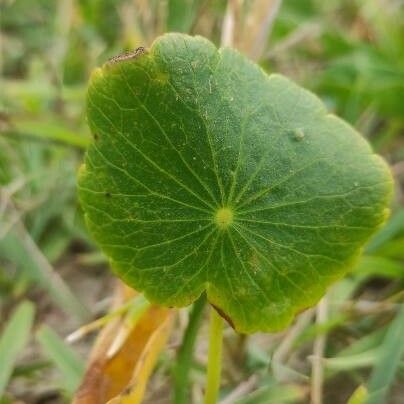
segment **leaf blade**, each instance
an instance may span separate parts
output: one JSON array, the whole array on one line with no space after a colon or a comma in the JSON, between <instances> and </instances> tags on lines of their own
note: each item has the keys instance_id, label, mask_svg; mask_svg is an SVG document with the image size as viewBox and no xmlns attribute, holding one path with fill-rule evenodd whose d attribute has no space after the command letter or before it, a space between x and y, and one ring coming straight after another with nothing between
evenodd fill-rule
<instances>
[{"instance_id":1,"label":"leaf blade","mask_svg":"<svg viewBox=\"0 0 404 404\"><path fill-rule=\"evenodd\" d=\"M329 284L342 276L353 266L363 245L388 216L387 205L391 195L391 176L384 162L372 152L365 140L347 124L328 112L317 97L280 75L268 75L232 49L217 49L204 38L170 33L157 39L149 50L130 60L107 64L93 74L88 91L88 121L96 139L89 149L79 180L79 192L90 231L112 261L114 270L126 283L144 292L150 301L165 305L181 307L193 303L206 289L209 302L221 310L238 331L248 332L280 330L291 321L295 313L317 302Z\"/></svg>"}]
</instances>

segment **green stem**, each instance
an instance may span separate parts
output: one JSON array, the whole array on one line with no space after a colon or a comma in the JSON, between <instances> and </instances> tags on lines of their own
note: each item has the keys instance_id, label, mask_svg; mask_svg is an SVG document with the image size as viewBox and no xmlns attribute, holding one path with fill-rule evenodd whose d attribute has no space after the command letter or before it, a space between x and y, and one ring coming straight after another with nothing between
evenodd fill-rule
<instances>
[{"instance_id":1,"label":"green stem","mask_svg":"<svg viewBox=\"0 0 404 404\"><path fill-rule=\"evenodd\" d=\"M202 319L203 311L206 301L206 297L204 293L194 304L189 319L188 325L184 334L181 346L178 352L176 363L174 370L174 404L185 404L189 403L188 390L188 384L190 370L193 363L193 354L197 333Z\"/></svg>"},{"instance_id":2,"label":"green stem","mask_svg":"<svg viewBox=\"0 0 404 404\"><path fill-rule=\"evenodd\" d=\"M212 306L211 311L209 338L208 369L207 372L207 382L204 404L216 404L220 386L221 368L222 350L223 328L224 321L214 308Z\"/></svg>"}]
</instances>

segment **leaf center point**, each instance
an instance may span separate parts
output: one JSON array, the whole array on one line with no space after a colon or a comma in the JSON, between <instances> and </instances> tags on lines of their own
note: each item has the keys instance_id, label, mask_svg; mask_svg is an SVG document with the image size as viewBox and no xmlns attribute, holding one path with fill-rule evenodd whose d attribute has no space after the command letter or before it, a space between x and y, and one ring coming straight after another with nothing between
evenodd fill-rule
<instances>
[{"instance_id":1,"label":"leaf center point","mask_svg":"<svg viewBox=\"0 0 404 404\"><path fill-rule=\"evenodd\" d=\"M233 210L227 207L223 207L219 209L218 209L215 216L215 221L217 225L220 229L225 229L233 223Z\"/></svg>"}]
</instances>

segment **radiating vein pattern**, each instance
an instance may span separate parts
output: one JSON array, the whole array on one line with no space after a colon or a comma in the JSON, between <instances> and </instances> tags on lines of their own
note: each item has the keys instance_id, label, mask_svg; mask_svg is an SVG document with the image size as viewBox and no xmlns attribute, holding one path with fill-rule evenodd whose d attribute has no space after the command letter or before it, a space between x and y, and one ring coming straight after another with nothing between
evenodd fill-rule
<instances>
[{"instance_id":1,"label":"radiating vein pattern","mask_svg":"<svg viewBox=\"0 0 404 404\"><path fill-rule=\"evenodd\" d=\"M353 264L363 244L385 220L391 191L391 177L384 162L372 152L366 141L347 124L327 112L317 97L280 75L268 75L233 49L218 49L204 38L169 33L157 39L149 50L134 59L108 63L93 73L88 90L87 117L94 139L79 175L79 194L90 232L110 259L114 271L131 286L145 293L151 301L168 306L187 306L206 290L210 302L221 310L238 331L247 333L280 329L288 324L296 312L315 303L331 283L343 275Z\"/></svg>"}]
</instances>

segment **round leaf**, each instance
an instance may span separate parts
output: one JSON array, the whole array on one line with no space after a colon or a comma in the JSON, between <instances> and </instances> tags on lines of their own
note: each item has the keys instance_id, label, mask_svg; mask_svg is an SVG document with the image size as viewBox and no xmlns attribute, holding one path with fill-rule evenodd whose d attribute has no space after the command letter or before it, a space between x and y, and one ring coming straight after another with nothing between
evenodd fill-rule
<instances>
[{"instance_id":1,"label":"round leaf","mask_svg":"<svg viewBox=\"0 0 404 404\"><path fill-rule=\"evenodd\" d=\"M145 293L150 302L171 306L186 306L205 291L210 302L241 332L277 330L286 326L297 312L317 302L329 284L341 277L352 265L362 246L386 218L392 185L391 176L383 160L373 153L366 141L347 124L327 111L317 97L281 75L268 75L233 49L218 49L206 39L178 34L167 34L157 39L150 49L115 59L93 73L88 92L88 119L94 138L80 173L79 194L91 234L110 258L113 269L127 284Z\"/></svg>"}]
</instances>

